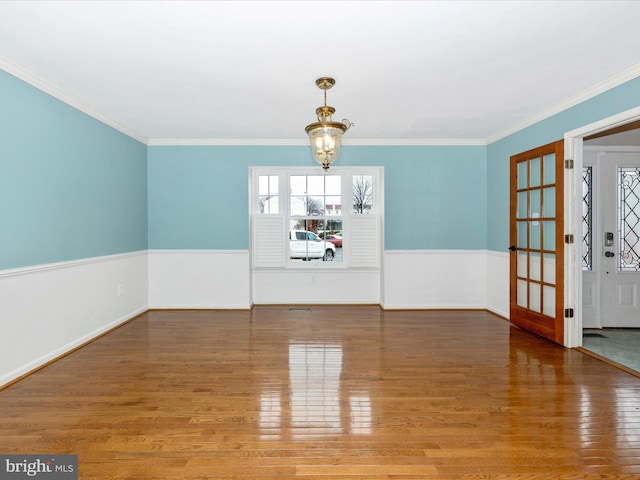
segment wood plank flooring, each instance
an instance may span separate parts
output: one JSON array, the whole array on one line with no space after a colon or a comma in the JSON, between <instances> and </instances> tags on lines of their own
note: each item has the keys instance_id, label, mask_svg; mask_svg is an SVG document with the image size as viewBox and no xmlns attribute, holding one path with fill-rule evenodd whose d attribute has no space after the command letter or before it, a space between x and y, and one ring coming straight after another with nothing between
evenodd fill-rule
<instances>
[{"instance_id":1,"label":"wood plank flooring","mask_svg":"<svg viewBox=\"0 0 640 480\"><path fill-rule=\"evenodd\" d=\"M344 479L640 479L640 379L575 350L564 349L518 329L488 312L442 311L384 311L372 306L313 306L309 307L265 306L249 311L152 311L0 392L0 453L77 453L81 479Z\"/></svg>"}]
</instances>

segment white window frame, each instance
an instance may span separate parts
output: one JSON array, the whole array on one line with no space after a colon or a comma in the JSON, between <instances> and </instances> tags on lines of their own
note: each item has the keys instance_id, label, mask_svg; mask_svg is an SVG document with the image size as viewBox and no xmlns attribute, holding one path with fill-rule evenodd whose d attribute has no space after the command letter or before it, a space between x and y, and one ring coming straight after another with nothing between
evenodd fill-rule
<instances>
[{"instance_id":1,"label":"white window frame","mask_svg":"<svg viewBox=\"0 0 640 480\"><path fill-rule=\"evenodd\" d=\"M290 259L288 234L291 217L290 212L289 177L303 175L323 175L317 167L249 167L249 220L251 260L253 269L324 269L335 270L355 268L380 268L383 246L384 193L384 167L332 167L326 174L342 176L342 208L341 216L343 237L346 242L342 248L342 262L305 262ZM373 179L373 208L371 213L365 214L353 213L352 178L359 175L371 175ZM265 175L278 175L278 213L261 213L259 203L258 178Z\"/></svg>"}]
</instances>

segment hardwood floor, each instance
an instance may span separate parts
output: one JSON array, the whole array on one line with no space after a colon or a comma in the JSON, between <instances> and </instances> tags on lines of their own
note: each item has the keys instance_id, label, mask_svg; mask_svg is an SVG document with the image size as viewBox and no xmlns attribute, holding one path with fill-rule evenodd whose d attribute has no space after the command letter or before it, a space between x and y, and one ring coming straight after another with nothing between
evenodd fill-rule
<instances>
[{"instance_id":1,"label":"hardwood floor","mask_svg":"<svg viewBox=\"0 0 640 480\"><path fill-rule=\"evenodd\" d=\"M152 311L0 392L0 453L77 453L80 478L229 479L275 478L326 479L640 479L640 379L575 350L564 349L518 329L487 312L444 311L382 311L376 307L301 307L272 306L246 311Z\"/></svg>"}]
</instances>

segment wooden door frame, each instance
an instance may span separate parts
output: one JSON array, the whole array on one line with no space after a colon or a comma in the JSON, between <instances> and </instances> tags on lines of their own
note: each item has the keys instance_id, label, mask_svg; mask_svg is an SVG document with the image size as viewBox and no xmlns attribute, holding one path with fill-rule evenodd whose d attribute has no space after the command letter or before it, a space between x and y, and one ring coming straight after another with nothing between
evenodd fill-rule
<instances>
[{"instance_id":1,"label":"wooden door frame","mask_svg":"<svg viewBox=\"0 0 640 480\"><path fill-rule=\"evenodd\" d=\"M565 159L574 159L574 169L565 169L564 195L565 229L566 234L573 234L576 239L581 238L582 211L581 194L582 188L583 148L583 138L603 132L635 121L640 120L640 106L566 132L564 136L564 153ZM565 308L573 309L574 313L573 318L565 318L564 343L566 347L582 347L582 264L581 242L576 241L572 244L565 244L565 277L564 282Z\"/></svg>"}]
</instances>

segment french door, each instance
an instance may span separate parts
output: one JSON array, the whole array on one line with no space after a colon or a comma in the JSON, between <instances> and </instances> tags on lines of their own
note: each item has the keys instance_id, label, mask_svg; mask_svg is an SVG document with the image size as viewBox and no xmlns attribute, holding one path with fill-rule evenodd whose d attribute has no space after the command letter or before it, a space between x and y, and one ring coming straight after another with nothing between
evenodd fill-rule
<instances>
[{"instance_id":1,"label":"french door","mask_svg":"<svg viewBox=\"0 0 640 480\"><path fill-rule=\"evenodd\" d=\"M564 344L564 239L563 235L564 191L563 179L564 167L564 140L511 156L510 165L510 318L512 323L560 344Z\"/></svg>"}]
</instances>

